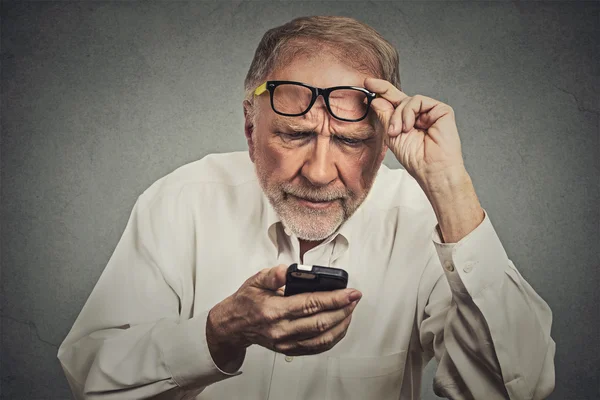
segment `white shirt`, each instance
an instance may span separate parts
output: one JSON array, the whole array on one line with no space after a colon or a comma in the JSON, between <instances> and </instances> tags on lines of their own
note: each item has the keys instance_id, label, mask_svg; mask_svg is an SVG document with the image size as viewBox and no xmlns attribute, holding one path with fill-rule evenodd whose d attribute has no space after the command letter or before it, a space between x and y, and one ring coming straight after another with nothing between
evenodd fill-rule
<instances>
[{"instance_id":1,"label":"white shirt","mask_svg":"<svg viewBox=\"0 0 600 400\"><path fill-rule=\"evenodd\" d=\"M481 225L455 245L441 243L431 205L414 179L406 171L381 167L369 196L353 216L328 240L305 254L303 263L343 268L349 273L349 285L363 293L345 338L331 350L315 356L287 357L256 345L249 347L241 370L234 374L223 373L213 362L206 344L205 327L208 310L236 291L246 279L263 268L299 262L299 240L285 230L261 189L247 152L213 155L184 166L157 181L138 198L124 232L99 281L57 354L76 398L119 399L163 398L174 399L364 400L419 399L423 366L434 356L439 363L433 385L439 395L459 399L540 399L548 396L554 385L554 343L550 336L551 310L525 281L508 258L487 214Z\"/></svg>"}]
</instances>

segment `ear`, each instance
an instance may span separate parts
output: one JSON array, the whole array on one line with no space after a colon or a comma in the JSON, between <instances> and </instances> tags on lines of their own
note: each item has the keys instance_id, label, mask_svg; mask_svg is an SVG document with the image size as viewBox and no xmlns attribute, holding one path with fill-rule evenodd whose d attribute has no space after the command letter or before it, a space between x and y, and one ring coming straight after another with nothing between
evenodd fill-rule
<instances>
[{"instance_id":1,"label":"ear","mask_svg":"<svg viewBox=\"0 0 600 400\"><path fill-rule=\"evenodd\" d=\"M382 146L382 150L380 154L379 160L378 161L380 165L383 161L387 152L388 148L387 144L384 143Z\"/></svg>"},{"instance_id":2,"label":"ear","mask_svg":"<svg viewBox=\"0 0 600 400\"><path fill-rule=\"evenodd\" d=\"M254 125L252 119L252 114L251 109L252 111L253 106L248 100L244 100L243 103L244 116L245 120L244 128L246 139L248 143L249 153L251 161L254 162L254 154L255 150L254 137Z\"/></svg>"},{"instance_id":3,"label":"ear","mask_svg":"<svg viewBox=\"0 0 600 400\"><path fill-rule=\"evenodd\" d=\"M387 144L383 143L382 146L381 150L377 158L376 163L378 170L380 166L381 166L387 152L388 148Z\"/></svg>"}]
</instances>

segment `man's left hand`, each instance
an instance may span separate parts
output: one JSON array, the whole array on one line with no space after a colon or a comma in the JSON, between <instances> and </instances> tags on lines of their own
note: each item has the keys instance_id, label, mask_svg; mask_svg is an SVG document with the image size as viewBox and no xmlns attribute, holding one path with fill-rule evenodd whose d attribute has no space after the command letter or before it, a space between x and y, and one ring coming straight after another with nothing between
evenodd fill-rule
<instances>
[{"instance_id":1,"label":"man's left hand","mask_svg":"<svg viewBox=\"0 0 600 400\"><path fill-rule=\"evenodd\" d=\"M464 166L460 142L453 109L448 105L434 99L420 95L408 96L389 82L381 79L366 78L364 84L367 89L379 95L372 101L371 106L377 116L376 125L384 131L385 143L408 173L412 175L426 194L436 214L443 237L446 242L457 242L478 226L485 217L474 190L471 179Z\"/></svg>"},{"instance_id":2,"label":"man's left hand","mask_svg":"<svg viewBox=\"0 0 600 400\"><path fill-rule=\"evenodd\" d=\"M365 87L369 90L378 94L378 98L374 99L371 106L376 113L379 126L384 132L386 143L403 167L416 179L421 183L426 182L432 177L450 173L454 174L462 172L464 168L461 146L453 110L450 106L432 98L419 95L409 96L404 93L387 81L368 77L365 81Z\"/></svg>"}]
</instances>

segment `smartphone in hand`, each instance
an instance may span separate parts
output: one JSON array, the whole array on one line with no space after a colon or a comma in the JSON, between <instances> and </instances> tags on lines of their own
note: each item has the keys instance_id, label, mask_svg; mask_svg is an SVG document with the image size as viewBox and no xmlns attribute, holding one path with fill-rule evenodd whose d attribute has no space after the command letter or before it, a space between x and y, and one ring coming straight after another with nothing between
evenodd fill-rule
<instances>
[{"instance_id":1,"label":"smartphone in hand","mask_svg":"<svg viewBox=\"0 0 600 400\"><path fill-rule=\"evenodd\" d=\"M315 265L311 266L293 263L288 267L286 277L285 296L290 296L296 294L308 292L327 291L347 288L348 279L348 273L342 269L319 266Z\"/></svg>"}]
</instances>

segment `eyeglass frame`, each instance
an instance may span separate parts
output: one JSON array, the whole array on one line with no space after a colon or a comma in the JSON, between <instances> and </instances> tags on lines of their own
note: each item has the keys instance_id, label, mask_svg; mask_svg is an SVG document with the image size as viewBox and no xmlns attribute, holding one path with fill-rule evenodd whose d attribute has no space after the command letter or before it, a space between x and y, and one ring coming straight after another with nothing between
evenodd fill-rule
<instances>
[{"instance_id":1,"label":"eyeglass frame","mask_svg":"<svg viewBox=\"0 0 600 400\"><path fill-rule=\"evenodd\" d=\"M372 100L376 98L377 94L370 91L363 87L351 86L338 86L327 88L320 88L311 86L301 82L293 81L267 81L257 87L254 92L254 96L259 96L269 90L271 107L276 114L293 117L305 115L309 112L319 96L323 96L328 112L336 119L347 122L358 122L364 120L368 114ZM360 119L349 119L338 117L332 112L329 101L329 96L332 91L341 89L352 89L365 93L367 98L367 105L365 114ZM276 87L283 84L293 84L305 87L311 90L312 96L311 100L307 108L303 113L291 114L280 112L275 109L273 95Z\"/></svg>"}]
</instances>

